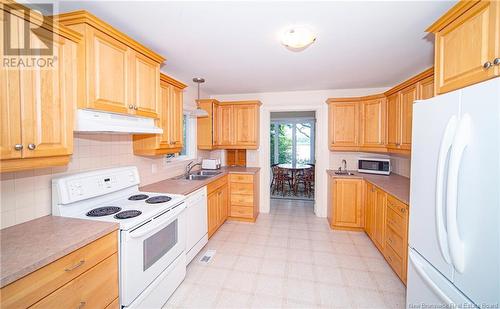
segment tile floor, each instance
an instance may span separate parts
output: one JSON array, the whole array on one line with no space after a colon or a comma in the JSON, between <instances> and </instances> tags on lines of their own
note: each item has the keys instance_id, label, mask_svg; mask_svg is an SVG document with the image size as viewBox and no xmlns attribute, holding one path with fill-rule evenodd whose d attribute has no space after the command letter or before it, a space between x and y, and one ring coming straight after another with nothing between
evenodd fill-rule
<instances>
[{"instance_id":1,"label":"tile floor","mask_svg":"<svg viewBox=\"0 0 500 309\"><path fill-rule=\"evenodd\" d=\"M313 213L312 201L271 200L271 214L261 214L255 224L227 222L216 232L207 245L188 267L186 278L166 304L166 308L348 308L405 308L405 287L389 267L382 256L364 233L337 231L330 230L326 219L316 217ZM207 264L198 261L207 248L217 250L215 257Z\"/></svg>"}]
</instances>

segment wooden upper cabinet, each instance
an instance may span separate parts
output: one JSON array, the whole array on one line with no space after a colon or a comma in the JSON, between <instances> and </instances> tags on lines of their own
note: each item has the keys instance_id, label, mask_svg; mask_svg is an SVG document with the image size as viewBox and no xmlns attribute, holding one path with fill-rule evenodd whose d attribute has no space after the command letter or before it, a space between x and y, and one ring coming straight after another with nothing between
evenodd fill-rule
<instances>
[{"instance_id":1,"label":"wooden upper cabinet","mask_svg":"<svg viewBox=\"0 0 500 309\"><path fill-rule=\"evenodd\" d=\"M364 226L364 212L363 187L364 183L362 179L334 179L330 184L334 186L331 190L332 194L330 203L331 203L333 218L330 223L333 228L343 229L362 230Z\"/></svg>"},{"instance_id":2,"label":"wooden upper cabinet","mask_svg":"<svg viewBox=\"0 0 500 309\"><path fill-rule=\"evenodd\" d=\"M399 147L401 138L401 129L400 131L401 126L400 107L399 93L395 93L387 97L387 140L386 138L387 144L387 148L395 148Z\"/></svg>"},{"instance_id":3,"label":"wooden upper cabinet","mask_svg":"<svg viewBox=\"0 0 500 309\"><path fill-rule=\"evenodd\" d=\"M77 43L82 39L79 34L56 23L50 28L39 27L36 35L30 32L29 40L31 48L45 48L46 44L51 44L53 48L53 54L48 56L28 56L38 58L44 58L44 63L49 63L49 58L51 64L43 67L35 66L4 69L0 70L1 108L1 137L0 146L1 172L20 170L67 164L73 151L73 111L75 106L77 81L76 70L76 61ZM2 18L9 15L10 21L9 25L11 33L18 33L13 38L13 44L25 39L21 27L33 27L30 23L36 23L42 20L41 16L33 12L31 21L26 21L17 16L21 11L11 11L6 13L2 10Z\"/></svg>"},{"instance_id":4,"label":"wooden upper cabinet","mask_svg":"<svg viewBox=\"0 0 500 309\"><path fill-rule=\"evenodd\" d=\"M233 108L234 118L234 123L235 139L234 143L239 146L258 147L259 135L259 106L254 104L243 104L239 105L235 105Z\"/></svg>"},{"instance_id":5,"label":"wooden upper cabinet","mask_svg":"<svg viewBox=\"0 0 500 309\"><path fill-rule=\"evenodd\" d=\"M351 150L359 146L358 131L359 133L359 101L340 101L343 99L329 99L328 101L329 107L329 146L331 150Z\"/></svg>"},{"instance_id":6,"label":"wooden upper cabinet","mask_svg":"<svg viewBox=\"0 0 500 309\"><path fill-rule=\"evenodd\" d=\"M160 64L137 52L130 51L131 59L131 80L130 89L132 93L130 103L134 105L135 114L139 116L157 118L158 116L158 112L157 108L160 82Z\"/></svg>"},{"instance_id":7,"label":"wooden upper cabinet","mask_svg":"<svg viewBox=\"0 0 500 309\"><path fill-rule=\"evenodd\" d=\"M135 134L133 137L133 148L135 154L149 156L162 155L170 153L179 153L183 147L183 90L186 85L164 74L161 74L159 83L158 118L156 121L157 126L163 129L163 134Z\"/></svg>"},{"instance_id":8,"label":"wooden upper cabinet","mask_svg":"<svg viewBox=\"0 0 500 309\"><path fill-rule=\"evenodd\" d=\"M360 143L361 147L367 150L373 149L377 150L385 148L386 130L386 98L382 95L380 95L375 98L371 98L361 101L360 104L361 119L360 132Z\"/></svg>"},{"instance_id":9,"label":"wooden upper cabinet","mask_svg":"<svg viewBox=\"0 0 500 309\"><path fill-rule=\"evenodd\" d=\"M434 76L430 76L418 82L418 98L419 100L423 100L428 99L434 97L434 85L435 87L434 80Z\"/></svg>"},{"instance_id":10,"label":"wooden upper cabinet","mask_svg":"<svg viewBox=\"0 0 500 309\"><path fill-rule=\"evenodd\" d=\"M61 23L82 34L84 38L78 48L78 107L84 109L92 109L110 112L136 115L154 118L158 118L160 90L159 86L160 64L166 59L159 55L93 15L85 11L75 11L55 16Z\"/></svg>"},{"instance_id":11,"label":"wooden upper cabinet","mask_svg":"<svg viewBox=\"0 0 500 309\"><path fill-rule=\"evenodd\" d=\"M233 139L234 128L233 105L220 105L218 108L218 119L217 126L219 139L217 145L220 146L229 146L229 147L233 145L234 137Z\"/></svg>"},{"instance_id":12,"label":"wooden upper cabinet","mask_svg":"<svg viewBox=\"0 0 500 309\"><path fill-rule=\"evenodd\" d=\"M87 90L87 98L86 102L79 102L79 107L84 108L89 108L119 113L127 113L129 109L129 66L128 49L126 45L99 30L88 27L87 31L88 37L88 46L86 64L88 71L86 75L89 83ZM80 77L83 77L86 73L80 72Z\"/></svg>"},{"instance_id":13,"label":"wooden upper cabinet","mask_svg":"<svg viewBox=\"0 0 500 309\"><path fill-rule=\"evenodd\" d=\"M404 89L400 92L401 126L401 139L400 148L407 150L411 149L412 131L412 116L413 104L417 97L417 89L415 84Z\"/></svg>"},{"instance_id":14,"label":"wooden upper cabinet","mask_svg":"<svg viewBox=\"0 0 500 309\"><path fill-rule=\"evenodd\" d=\"M215 149L219 143L219 138L218 140L219 133L217 129L218 127L218 108L219 102L214 99L201 99L197 101L197 107L204 110L209 114L205 117L197 117L197 143L198 149L209 150Z\"/></svg>"},{"instance_id":15,"label":"wooden upper cabinet","mask_svg":"<svg viewBox=\"0 0 500 309\"><path fill-rule=\"evenodd\" d=\"M480 0L482 1L461 1L452 8L431 26L426 30L435 34L435 68L436 90L437 94L443 93L468 86L491 78L500 75L500 1Z\"/></svg>"}]
</instances>

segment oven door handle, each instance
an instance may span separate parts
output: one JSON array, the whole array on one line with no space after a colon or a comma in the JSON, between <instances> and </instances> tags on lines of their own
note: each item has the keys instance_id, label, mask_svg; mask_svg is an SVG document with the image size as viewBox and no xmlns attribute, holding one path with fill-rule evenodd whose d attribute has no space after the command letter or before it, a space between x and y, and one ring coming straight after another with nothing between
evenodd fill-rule
<instances>
[{"instance_id":1,"label":"oven door handle","mask_svg":"<svg viewBox=\"0 0 500 309\"><path fill-rule=\"evenodd\" d=\"M178 218L179 214L185 209L185 202L175 207L162 214L158 217L152 220L148 223L129 233L128 236L131 238L140 238L144 236L152 233L162 227L166 226ZM168 220L164 220L166 215L168 215Z\"/></svg>"}]
</instances>

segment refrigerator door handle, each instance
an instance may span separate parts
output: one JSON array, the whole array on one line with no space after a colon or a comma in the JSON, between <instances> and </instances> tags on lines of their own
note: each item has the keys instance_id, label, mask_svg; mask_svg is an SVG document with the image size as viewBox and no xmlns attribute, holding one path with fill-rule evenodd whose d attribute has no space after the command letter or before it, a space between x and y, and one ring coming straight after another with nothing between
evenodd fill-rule
<instances>
[{"instance_id":1,"label":"refrigerator door handle","mask_svg":"<svg viewBox=\"0 0 500 309\"><path fill-rule=\"evenodd\" d=\"M448 297L440 288L429 276L424 269L429 266L427 266L422 263L415 258L415 253L411 252L410 251L409 258L410 262L414 265L415 269L418 274L429 288L440 298L443 303L448 304L454 304L453 300Z\"/></svg>"},{"instance_id":2,"label":"refrigerator door handle","mask_svg":"<svg viewBox=\"0 0 500 309\"><path fill-rule=\"evenodd\" d=\"M449 120L444 131L441 141L438 157L438 161L436 179L435 204L436 204L436 228L439 247L442 255L445 261L450 265L451 261L447 240L447 232L445 226L445 221L443 212L444 178L448 152L451 147L455 133L457 124L457 118L454 114Z\"/></svg>"},{"instance_id":3,"label":"refrigerator door handle","mask_svg":"<svg viewBox=\"0 0 500 309\"><path fill-rule=\"evenodd\" d=\"M464 114L459 122L451 150L448 173L446 202L447 206L447 219L448 241L450 249L450 255L454 267L459 273L463 273L465 266L465 259L464 244L460 237L457 217L458 199L458 177L463 154L471 138L471 120L469 114Z\"/></svg>"}]
</instances>

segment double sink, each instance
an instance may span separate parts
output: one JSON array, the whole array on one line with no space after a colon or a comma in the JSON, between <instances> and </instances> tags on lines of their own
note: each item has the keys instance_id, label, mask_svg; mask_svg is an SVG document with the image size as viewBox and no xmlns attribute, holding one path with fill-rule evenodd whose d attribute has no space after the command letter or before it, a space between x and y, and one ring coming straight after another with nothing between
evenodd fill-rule
<instances>
[{"instance_id":1,"label":"double sink","mask_svg":"<svg viewBox=\"0 0 500 309\"><path fill-rule=\"evenodd\" d=\"M213 177L222 173L219 171L210 171L202 170L200 171L192 172L186 175L186 174L179 176L173 179L177 179L196 180L205 180Z\"/></svg>"}]
</instances>

